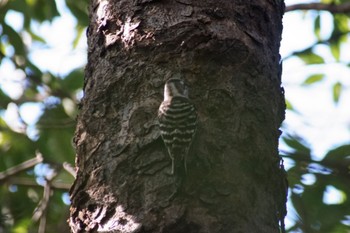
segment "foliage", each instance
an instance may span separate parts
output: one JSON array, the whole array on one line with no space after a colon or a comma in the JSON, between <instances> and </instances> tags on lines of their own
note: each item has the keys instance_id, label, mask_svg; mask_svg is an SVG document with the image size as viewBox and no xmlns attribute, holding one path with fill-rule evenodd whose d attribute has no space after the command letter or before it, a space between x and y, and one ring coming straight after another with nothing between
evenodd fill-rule
<instances>
[{"instance_id":1,"label":"foliage","mask_svg":"<svg viewBox=\"0 0 350 233\"><path fill-rule=\"evenodd\" d=\"M314 156L311 147L295 132L285 129L287 132L282 139L282 143L289 149L280 153L290 165L288 172L288 177L290 189L289 196L289 203L294 207L289 209L289 216L292 220L287 232L328 232L337 233L348 232L350 224L349 218L350 208L349 202L350 190L349 182L350 178L349 172L350 158L350 144L339 145L331 149L321 158ZM349 14L331 14L324 11L304 11L304 14L308 16L308 20L313 20L314 27L315 43L308 47L300 51L296 51L286 58L286 63L290 57L297 57L303 61L306 66L317 67L301 84L300 88L307 88L323 82L331 83L332 88L330 89L333 102L336 106L345 92L346 86L338 77L328 76L322 72L330 63L337 64L347 69L350 65L350 61L344 58L347 52L343 47L348 43L350 27L350 21ZM321 22L326 16L330 16L331 24L331 29L329 33L322 33L324 29ZM331 1L323 0L322 3L333 4L349 3L349 0ZM330 56L325 56L325 53L320 53L320 46L327 49ZM293 112L301 114L292 107L289 106L287 114ZM292 106L293 102L286 100ZM288 85L286 89L288 92ZM317 100L315 97L315 104Z\"/></svg>"},{"instance_id":2,"label":"foliage","mask_svg":"<svg viewBox=\"0 0 350 233\"><path fill-rule=\"evenodd\" d=\"M313 15L314 33L316 37L316 42L309 47L304 49L300 51L296 51L290 56L296 56L300 58L306 65L324 65L328 63L323 56L318 52L317 48L321 45L326 45L330 53L333 57L333 60L330 62L336 62L348 67L350 66L350 61L345 61L340 58L347 53L342 47L348 43L349 37L348 35L350 31L349 17L348 14L332 14L332 22L331 24L333 28L331 32L327 36L322 35L321 20L324 15L324 12L320 11L318 12L313 12L312 15ZM338 103L340 99L343 92L343 86L341 82L334 81L332 90L333 94L333 99L335 103ZM311 85L316 84L324 80L324 74L316 73L310 75L305 81L302 85ZM339 4L344 3L348 3L350 0L344 0L340 1L335 1ZM323 0L321 2L334 4L334 1Z\"/></svg>"},{"instance_id":3,"label":"foliage","mask_svg":"<svg viewBox=\"0 0 350 233\"><path fill-rule=\"evenodd\" d=\"M31 56L34 47L47 46L47 41L37 32L38 25L52 22L60 16L58 4L64 5L63 1L56 2L41 0L6 0L0 2L0 60L2 68L7 67L2 73L8 75L0 77L0 175L1 188L0 193L2 217L0 223L0 232L19 232L42 232L68 232L66 221L68 216L67 193L74 179L72 175L68 173L69 167L67 163L74 164L74 151L72 145L72 137L74 133L77 108L78 97L82 87L83 71L82 67L77 67L69 73L63 76L46 71L36 65ZM73 42L73 48L78 43L88 23L87 10L88 1L79 1L67 0L66 4L71 13L76 17L76 37ZM31 121L25 120L25 115L37 116L37 119ZM11 14L22 15L23 22L15 18L11 18ZM9 83L15 87L11 88L5 88ZM45 199L47 193L49 198L46 203Z\"/></svg>"},{"instance_id":4,"label":"foliage","mask_svg":"<svg viewBox=\"0 0 350 233\"><path fill-rule=\"evenodd\" d=\"M293 160L293 164L288 171L288 180L291 188L289 197L294 207L297 214L294 225L290 228L290 232L346 232L349 223L346 217L350 211L350 201L347 197L350 193L350 187L348 184L350 177L349 173L350 157L350 144L340 146L329 151L322 160L317 161L312 157L310 148L300 139L289 135L282 139L290 146L291 151L283 154L284 157ZM332 203L325 198L330 191L336 192L339 198Z\"/></svg>"},{"instance_id":5,"label":"foliage","mask_svg":"<svg viewBox=\"0 0 350 233\"><path fill-rule=\"evenodd\" d=\"M58 4L64 2L59 0L55 2L42 0L6 0L0 2L0 68L9 64L13 69L8 71L17 83L20 94L14 97L4 86L5 79L0 77L0 115L0 180L2 184L0 191L2 217L0 219L0 231L11 228L10 232L33 232L40 228L41 220L45 218L47 222L45 232L58 232L67 231L66 220L68 215L67 192L74 178L69 173L69 164L74 164L74 151L71 143L75 125L76 105L82 87L83 69L79 67L62 76L44 70L36 65L31 56L32 48L36 46L46 46L47 42L35 29L35 25L52 22L61 15ZM289 200L294 209L289 210L291 222L288 232L346 232L350 224L349 185L350 145L341 145L332 149L321 159L315 159L309 145L302 139L290 132L282 138L289 149L280 154L291 164L288 171L290 190ZM308 66L324 66L330 60L316 50L320 45L325 46L333 57L332 62L343 64L346 67L350 67L350 62L342 60L345 51L341 48L348 42L349 24L349 14L332 14L332 32L326 36L322 33L322 12L312 12L316 42L311 46L300 51L295 51L291 56L300 58ZM88 24L87 9L87 1L65 0L66 6L76 18L76 36L72 43L72 50L77 45ZM339 102L347 87L342 82L326 75L322 71L316 70L300 84L300 88L306 88L330 79L332 83L332 97L335 104ZM14 12L20 13L23 17L23 22L18 29L8 22L8 15ZM34 107L40 113L38 119L33 122L26 121L24 115ZM337 192L338 200L330 203L325 197L331 192ZM293 101L286 100L288 111L300 114L293 106ZM348 0L323 0L322 3L337 4L349 2ZM44 203L45 189L49 188L50 197L48 203ZM6 116L12 111L11 117Z\"/></svg>"}]
</instances>

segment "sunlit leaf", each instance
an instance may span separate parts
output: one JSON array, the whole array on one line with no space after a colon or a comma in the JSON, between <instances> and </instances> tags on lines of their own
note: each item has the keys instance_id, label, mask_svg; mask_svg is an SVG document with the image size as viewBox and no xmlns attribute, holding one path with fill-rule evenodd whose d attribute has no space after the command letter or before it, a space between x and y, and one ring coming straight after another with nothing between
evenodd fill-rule
<instances>
[{"instance_id":1,"label":"sunlit leaf","mask_svg":"<svg viewBox=\"0 0 350 233\"><path fill-rule=\"evenodd\" d=\"M287 99L285 99L286 107L287 111L288 110L294 111L294 108L291 102Z\"/></svg>"},{"instance_id":2,"label":"sunlit leaf","mask_svg":"<svg viewBox=\"0 0 350 233\"><path fill-rule=\"evenodd\" d=\"M321 64L325 63L324 59L319 55L316 54L311 51L301 51L303 52L299 52L293 53L301 59L307 64Z\"/></svg>"},{"instance_id":3,"label":"sunlit leaf","mask_svg":"<svg viewBox=\"0 0 350 233\"><path fill-rule=\"evenodd\" d=\"M314 84L323 80L325 76L323 75L325 74L316 74L309 76L303 83L302 85L309 85Z\"/></svg>"},{"instance_id":4,"label":"sunlit leaf","mask_svg":"<svg viewBox=\"0 0 350 233\"><path fill-rule=\"evenodd\" d=\"M331 232L334 233L343 233L348 231L349 229L348 223L347 225L343 224L337 224ZM343 215L341 218L342 219L344 219Z\"/></svg>"},{"instance_id":5,"label":"sunlit leaf","mask_svg":"<svg viewBox=\"0 0 350 233\"><path fill-rule=\"evenodd\" d=\"M337 61L341 60L340 59L340 55L341 51L340 49L340 45L337 41L336 43L332 43L329 45L331 52L333 56L336 60Z\"/></svg>"},{"instance_id":6,"label":"sunlit leaf","mask_svg":"<svg viewBox=\"0 0 350 233\"><path fill-rule=\"evenodd\" d=\"M333 101L336 103L338 103L342 92L342 83L338 82L334 84L333 87Z\"/></svg>"},{"instance_id":7,"label":"sunlit leaf","mask_svg":"<svg viewBox=\"0 0 350 233\"><path fill-rule=\"evenodd\" d=\"M76 48L79 42L83 35L84 36L85 36L86 28L86 27L77 26L77 32L76 32L77 34L73 42L73 48Z\"/></svg>"},{"instance_id":8,"label":"sunlit leaf","mask_svg":"<svg viewBox=\"0 0 350 233\"><path fill-rule=\"evenodd\" d=\"M343 14L337 14L335 15L334 16L334 21L335 25L334 30L336 32L348 32L349 30L349 19L347 15Z\"/></svg>"},{"instance_id":9,"label":"sunlit leaf","mask_svg":"<svg viewBox=\"0 0 350 233\"><path fill-rule=\"evenodd\" d=\"M320 29L321 31L320 24L320 15L318 14L315 19L314 24L314 31L316 36L318 40L321 40Z\"/></svg>"},{"instance_id":10,"label":"sunlit leaf","mask_svg":"<svg viewBox=\"0 0 350 233\"><path fill-rule=\"evenodd\" d=\"M16 233L28 233L28 229L32 223L30 218L26 218L28 219L24 219L15 225L11 232Z\"/></svg>"},{"instance_id":11,"label":"sunlit leaf","mask_svg":"<svg viewBox=\"0 0 350 233\"><path fill-rule=\"evenodd\" d=\"M31 31L28 31L32 39L39 42L44 43L46 43L45 39L38 35L34 33L30 30Z\"/></svg>"}]
</instances>

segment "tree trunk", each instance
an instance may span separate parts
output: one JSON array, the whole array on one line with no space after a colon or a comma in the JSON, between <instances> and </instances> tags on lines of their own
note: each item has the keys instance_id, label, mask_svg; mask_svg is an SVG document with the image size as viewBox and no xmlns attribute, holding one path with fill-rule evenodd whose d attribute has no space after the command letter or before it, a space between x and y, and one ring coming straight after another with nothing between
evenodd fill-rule
<instances>
[{"instance_id":1,"label":"tree trunk","mask_svg":"<svg viewBox=\"0 0 350 233\"><path fill-rule=\"evenodd\" d=\"M88 63L86 69L84 92L75 138L77 157L77 178L71 190L71 215L69 221L72 232L216 233L251 232L268 233L279 232L279 221L283 219L285 212L284 174L278 154L279 127L284 117L285 106L280 77L279 53L284 5L283 0L230 0L138 0L104 1L92 0L90 10L90 24L88 32ZM181 78L190 86L190 100L195 104L198 115L198 128L187 161L187 176L169 175L171 161L160 135L157 119L157 110L163 99L163 88L166 80L174 77Z\"/></svg>"}]
</instances>

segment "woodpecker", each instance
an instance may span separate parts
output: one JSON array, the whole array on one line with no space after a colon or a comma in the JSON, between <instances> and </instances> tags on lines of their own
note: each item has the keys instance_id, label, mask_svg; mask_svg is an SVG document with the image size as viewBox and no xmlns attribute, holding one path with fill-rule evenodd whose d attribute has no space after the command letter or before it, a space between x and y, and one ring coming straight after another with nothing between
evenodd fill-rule
<instances>
[{"instance_id":1,"label":"woodpecker","mask_svg":"<svg viewBox=\"0 0 350 233\"><path fill-rule=\"evenodd\" d=\"M182 161L184 164L185 171L187 174L186 160L197 126L197 115L195 107L190 101L188 97L188 88L185 84L184 81L178 78L172 78L165 83L164 92L164 99L159 108L158 115L160 130L161 135L170 157L172 161L172 165L171 174L174 175L176 169L177 171Z\"/></svg>"}]
</instances>

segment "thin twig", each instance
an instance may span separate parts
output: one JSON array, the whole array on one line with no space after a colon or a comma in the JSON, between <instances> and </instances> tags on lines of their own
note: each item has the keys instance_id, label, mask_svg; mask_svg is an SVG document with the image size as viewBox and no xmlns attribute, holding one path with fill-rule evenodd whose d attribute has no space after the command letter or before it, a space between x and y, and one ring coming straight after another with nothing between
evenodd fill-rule
<instances>
[{"instance_id":1,"label":"thin twig","mask_svg":"<svg viewBox=\"0 0 350 233\"><path fill-rule=\"evenodd\" d=\"M53 192L52 193L51 183L52 185L52 180L58 175L57 170L54 169L51 175L47 177L46 176L46 181L44 186L43 197L42 199L35 210L33 215L32 220L36 222L40 219L39 227L38 229L38 233L45 233L47 216L48 209L50 198Z\"/></svg>"},{"instance_id":2,"label":"thin twig","mask_svg":"<svg viewBox=\"0 0 350 233\"><path fill-rule=\"evenodd\" d=\"M68 162L64 162L62 166L63 166L64 170L65 170L75 178L76 178L76 171L74 167L69 163Z\"/></svg>"},{"instance_id":3,"label":"thin twig","mask_svg":"<svg viewBox=\"0 0 350 233\"><path fill-rule=\"evenodd\" d=\"M14 185L20 185L35 188L42 188L42 185L40 185L30 178L28 178L20 177L22 178L12 177L6 181L7 184ZM54 189L65 191L67 191L70 189L71 185L71 184L59 182L52 182L51 184L51 188Z\"/></svg>"},{"instance_id":4,"label":"thin twig","mask_svg":"<svg viewBox=\"0 0 350 233\"><path fill-rule=\"evenodd\" d=\"M45 187L44 185L43 197L42 199L35 210L34 211L34 215L33 213L32 219L35 223L37 221L40 219L39 227L38 229L38 233L45 233L46 223L47 216L47 212L49 204L51 193L51 185L49 180L46 180Z\"/></svg>"},{"instance_id":5,"label":"thin twig","mask_svg":"<svg viewBox=\"0 0 350 233\"><path fill-rule=\"evenodd\" d=\"M36 155L36 157L32 159L30 159L18 165L12 167L8 169L3 172L0 172L0 181L3 180L4 180L20 172L28 169L44 161L41 153L37 152Z\"/></svg>"},{"instance_id":6,"label":"thin twig","mask_svg":"<svg viewBox=\"0 0 350 233\"><path fill-rule=\"evenodd\" d=\"M287 12L297 10L317 10L322 11L320 10L327 11L328 11L332 13L346 13L350 12L350 3L337 4L333 4L315 3L306 3L304 4L299 4L291 5L286 7L285 12Z\"/></svg>"},{"instance_id":7,"label":"thin twig","mask_svg":"<svg viewBox=\"0 0 350 233\"><path fill-rule=\"evenodd\" d=\"M348 177L349 175L349 169L347 165L348 164L343 161L337 160L332 161L328 160L323 160L319 161L313 160L311 155L307 153L300 152L296 152L280 151L280 156L283 158L288 158L293 160L297 162L303 162L308 165L313 163L314 164L318 164L324 167L324 169L315 169L320 171L318 172L325 172L330 173L334 175L342 175ZM309 169L306 166L305 169Z\"/></svg>"},{"instance_id":8,"label":"thin twig","mask_svg":"<svg viewBox=\"0 0 350 233\"><path fill-rule=\"evenodd\" d=\"M41 218L40 219L39 227L38 229L38 233L45 233L46 226L47 216L46 211L47 213L47 209L46 207L45 212Z\"/></svg>"}]
</instances>

